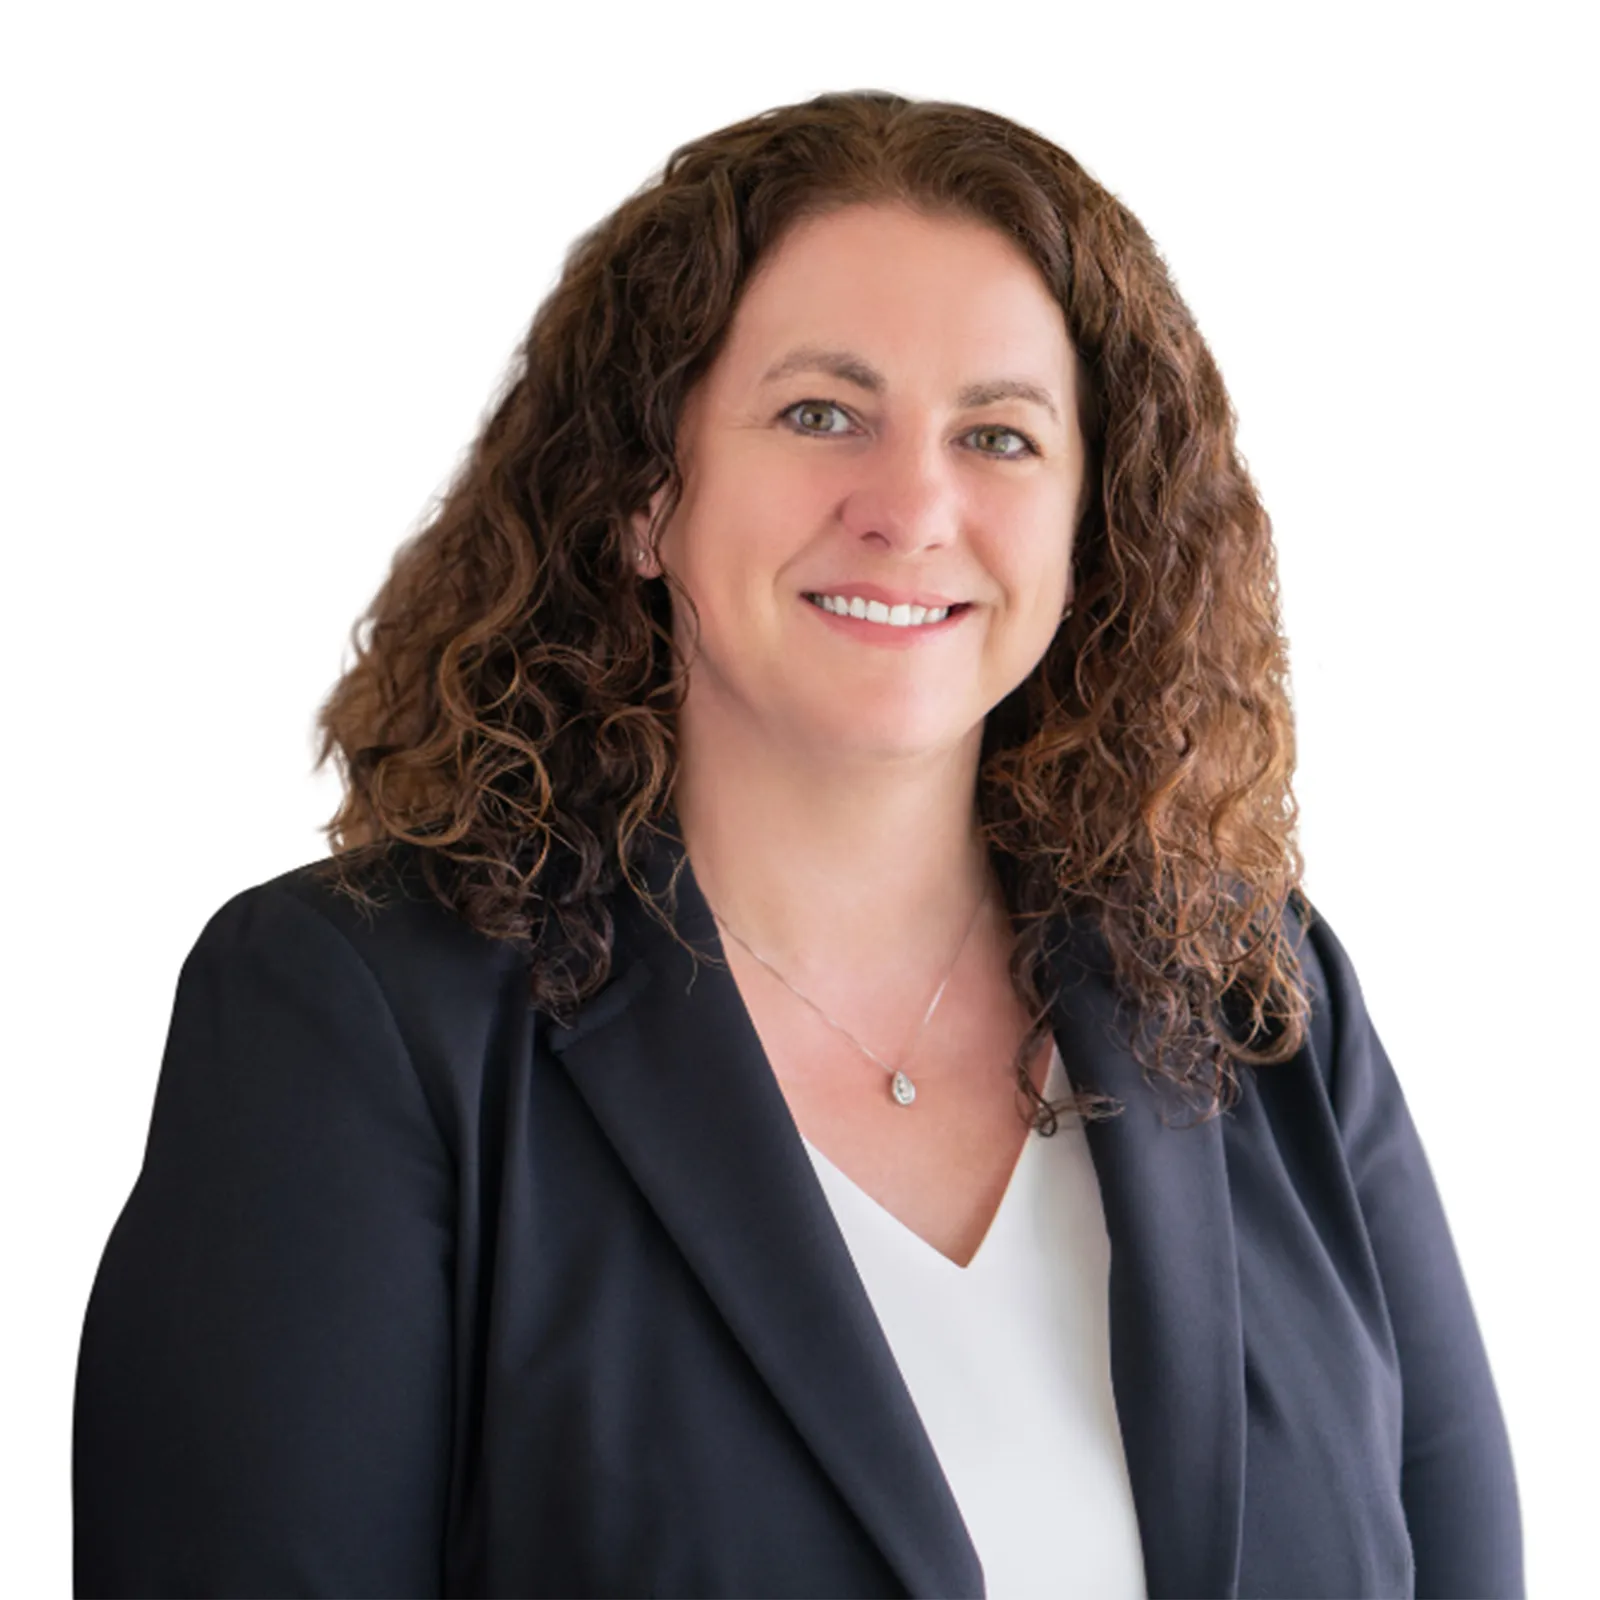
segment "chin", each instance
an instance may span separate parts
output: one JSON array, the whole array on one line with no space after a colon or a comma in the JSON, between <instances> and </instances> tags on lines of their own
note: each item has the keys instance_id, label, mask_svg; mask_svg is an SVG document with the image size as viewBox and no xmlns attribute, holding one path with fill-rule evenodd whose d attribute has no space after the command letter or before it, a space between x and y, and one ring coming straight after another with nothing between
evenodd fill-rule
<instances>
[{"instance_id":1,"label":"chin","mask_svg":"<svg viewBox=\"0 0 1600 1600\"><path fill-rule=\"evenodd\" d=\"M812 720L822 749L836 757L851 756L867 760L907 758L958 748L968 737L981 734L982 722L970 727L950 721L947 706L920 718L903 706L871 714L858 705L848 716L844 706L832 707L830 715Z\"/></svg>"}]
</instances>

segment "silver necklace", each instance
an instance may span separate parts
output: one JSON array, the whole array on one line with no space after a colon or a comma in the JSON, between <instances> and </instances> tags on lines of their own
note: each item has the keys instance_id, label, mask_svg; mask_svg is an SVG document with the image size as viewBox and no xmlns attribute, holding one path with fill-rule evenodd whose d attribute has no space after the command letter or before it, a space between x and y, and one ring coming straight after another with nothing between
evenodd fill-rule
<instances>
[{"instance_id":1,"label":"silver necklace","mask_svg":"<svg viewBox=\"0 0 1600 1600\"><path fill-rule=\"evenodd\" d=\"M902 1067L892 1067L800 991L776 968L727 925L713 908L712 913L714 920L755 959L774 974L792 992L890 1075L889 1087L892 1098L898 1105L909 1106L916 1098L916 1088ZM909 1060L946 988L987 897L987 886L981 893L960 945L920 1024L911 1044L902 1055L902 1061Z\"/></svg>"}]
</instances>

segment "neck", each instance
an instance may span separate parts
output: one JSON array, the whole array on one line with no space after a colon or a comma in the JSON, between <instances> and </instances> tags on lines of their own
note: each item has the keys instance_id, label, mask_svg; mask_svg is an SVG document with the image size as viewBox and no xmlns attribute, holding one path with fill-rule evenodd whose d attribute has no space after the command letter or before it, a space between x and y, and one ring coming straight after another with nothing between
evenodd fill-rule
<instances>
[{"instance_id":1,"label":"neck","mask_svg":"<svg viewBox=\"0 0 1600 1600\"><path fill-rule=\"evenodd\" d=\"M720 921L799 987L819 983L835 996L924 986L944 973L982 898L991 903L971 932L976 945L1001 899L976 816L974 796L981 727L958 749L902 763L824 764L805 752L733 745L724 737L698 742L681 726L673 806L697 884Z\"/></svg>"}]
</instances>

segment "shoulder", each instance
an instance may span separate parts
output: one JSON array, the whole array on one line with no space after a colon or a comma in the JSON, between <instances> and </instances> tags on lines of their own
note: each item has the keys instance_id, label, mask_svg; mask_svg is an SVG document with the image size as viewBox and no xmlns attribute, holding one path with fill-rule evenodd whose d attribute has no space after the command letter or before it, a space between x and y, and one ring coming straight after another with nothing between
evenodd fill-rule
<instances>
[{"instance_id":1,"label":"shoulder","mask_svg":"<svg viewBox=\"0 0 1600 1600\"><path fill-rule=\"evenodd\" d=\"M418 981L463 983L473 988L498 979L520 961L513 946L483 935L433 893L422 872L420 851L401 845L382 861L339 876L332 857L304 863L246 890L231 903L254 900L263 904L290 902L337 933L386 988Z\"/></svg>"},{"instance_id":2,"label":"shoulder","mask_svg":"<svg viewBox=\"0 0 1600 1600\"><path fill-rule=\"evenodd\" d=\"M331 857L304 863L235 893L208 918L186 965L293 972L295 992L282 991L282 1004L334 1004L364 995L378 1001L391 1020L439 1117L450 1121L447 1108L475 1094L489 1058L508 1035L532 1025L525 956L509 943L485 937L431 893L418 864L418 853L408 847L350 877L357 894L335 876Z\"/></svg>"},{"instance_id":3,"label":"shoulder","mask_svg":"<svg viewBox=\"0 0 1600 1600\"><path fill-rule=\"evenodd\" d=\"M1307 1042L1300 1055L1311 1059L1322 1096L1337 1128L1352 1169L1360 1177L1374 1147L1413 1137L1404 1091L1372 1018L1354 962L1344 943L1321 913L1307 901L1309 916L1294 915L1290 920L1311 1005ZM1263 1084L1274 1083L1271 1068L1259 1077Z\"/></svg>"},{"instance_id":4,"label":"shoulder","mask_svg":"<svg viewBox=\"0 0 1600 1600\"><path fill-rule=\"evenodd\" d=\"M1308 1047L1325 1083L1331 1088L1337 1062L1348 1053L1349 1044L1370 1026L1360 982L1348 950L1322 912L1301 891L1290 897L1282 923L1290 945L1298 957L1311 1009L1308 1027Z\"/></svg>"}]
</instances>

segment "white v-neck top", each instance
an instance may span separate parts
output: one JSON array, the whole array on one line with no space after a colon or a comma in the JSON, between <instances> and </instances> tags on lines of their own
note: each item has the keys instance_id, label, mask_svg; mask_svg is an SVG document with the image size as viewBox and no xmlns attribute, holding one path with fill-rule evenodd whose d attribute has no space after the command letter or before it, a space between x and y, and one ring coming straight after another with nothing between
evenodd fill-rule
<instances>
[{"instance_id":1,"label":"white v-neck top","mask_svg":"<svg viewBox=\"0 0 1600 1600\"><path fill-rule=\"evenodd\" d=\"M958 1505L985 1573L989 1600L1074 1596L1111 1600L1146 1596L1142 1552L1110 1380L1108 1321L1109 1246L1099 1188L1082 1124L1064 1121L1049 1139L1030 1131L990 1230L967 1268L958 1267L860 1189L807 1140L804 1144ZM1064 1064L1054 1049L1044 1092L1051 1100L1067 1093Z\"/></svg>"}]
</instances>

